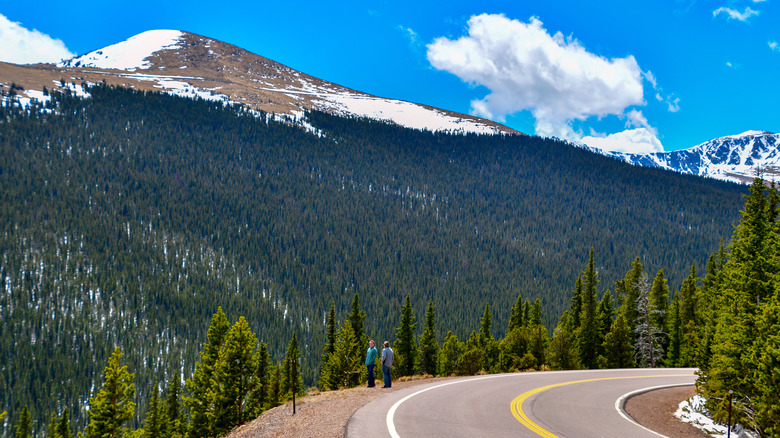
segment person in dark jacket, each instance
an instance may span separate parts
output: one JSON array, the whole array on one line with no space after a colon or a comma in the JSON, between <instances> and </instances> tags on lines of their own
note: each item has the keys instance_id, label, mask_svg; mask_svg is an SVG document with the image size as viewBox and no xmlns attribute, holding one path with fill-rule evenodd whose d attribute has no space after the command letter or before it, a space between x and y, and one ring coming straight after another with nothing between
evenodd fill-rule
<instances>
[{"instance_id":1,"label":"person in dark jacket","mask_svg":"<svg viewBox=\"0 0 780 438\"><path fill-rule=\"evenodd\" d=\"M383 388L391 388L391 368L393 364L394 359L394 355L393 351L390 347L388 341L384 341L384 348L382 352L382 368L384 380L384 384Z\"/></svg>"},{"instance_id":2,"label":"person in dark jacket","mask_svg":"<svg viewBox=\"0 0 780 438\"><path fill-rule=\"evenodd\" d=\"M368 387L375 387L375 383L374 370L376 360L378 353L373 340L369 340L369 346L367 350L365 363L367 367L368 371Z\"/></svg>"}]
</instances>

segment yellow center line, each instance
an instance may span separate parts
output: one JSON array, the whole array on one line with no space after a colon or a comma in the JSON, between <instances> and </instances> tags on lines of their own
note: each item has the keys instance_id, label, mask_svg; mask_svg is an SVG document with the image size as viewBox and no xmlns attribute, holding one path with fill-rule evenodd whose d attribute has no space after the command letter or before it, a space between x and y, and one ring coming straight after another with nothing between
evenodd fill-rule
<instances>
[{"instance_id":1,"label":"yellow center line","mask_svg":"<svg viewBox=\"0 0 780 438\"><path fill-rule=\"evenodd\" d=\"M522 394L514 399L511 403L510 407L514 416L519 422L544 438L558 438L558 437L535 423L526 415L522 408L522 404L529 398L534 395L538 394L549 389L567 385L597 381L608 380L630 379L643 378L670 377L680 377L689 376L689 374L670 374L668 375L658 375L630 376L598 378L564 382L550 385L533 389Z\"/></svg>"}]
</instances>

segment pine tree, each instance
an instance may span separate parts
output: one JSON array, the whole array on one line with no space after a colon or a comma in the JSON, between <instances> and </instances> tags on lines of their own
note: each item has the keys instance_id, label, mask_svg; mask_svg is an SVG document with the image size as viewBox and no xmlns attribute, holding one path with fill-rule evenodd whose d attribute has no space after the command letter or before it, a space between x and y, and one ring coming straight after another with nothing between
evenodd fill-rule
<instances>
[{"instance_id":1,"label":"pine tree","mask_svg":"<svg viewBox=\"0 0 780 438\"><path fill-rule=\"evenodd\" d=\"M22 408L19 420L15 428L15 438L30 438L32 429L32 420L27 404Z\"/></svg>"},{"instance_id":2,"label":"pine tree","mask_svg":"<svg viewBox=\"0 0 780 438\"><path fill-rule=\"evenodd\" d=\"M604 294L598 305L597 316L598 339L602 343L611 328L615 314L614 302L612 294L610 290L607 290ZM604 354L603 346L599 348L599 354L602 355Z\"/></svg>"},{"instance_id":3,"label":"pine tree","mask_svg":"<svg viewBox=\"0 0 780 438\"><path fill-rule=\"evenodd\" d=\"M674 295L671 307L671 316L668 320L668 325L669 329L668 334L668 344L666 366L673 367L677 367L681 366L681 348L683 340L683 329L681 317L679 292Z\"/></svg>"},{"instance_id":4,"label":"pine tree","mask_svg":"<svg viewBox=\"0 0 780 438\"><path fill-rule=\"evenodd\" d=\"M267 409L270 409L274 407L279 406L282 400L281 386L282 376L282 366L278 363L273 365L270 371L270 377Z\"/></svg>"},{"instance_id":5,"label":"pine tree","mask_svg":"<svg viewBox=\"0 0 780 438\"><path fill-rule=\"evenodd\" d=\"M573 292L571 301L569 317L571 317L573 326L579 328L581 324L580 320L582 313L582 297L583 291L582 278L582 274L580 273L577 278Z\"/></svg>"},{"instance_id":6,"label":"pine tree","mask_svg":"<svg viewBox=\"0 0 780 438\"><path fill-rule=\"evenodd\" d=\"M480 371L484 366L484 358L485 354L481 343L480 336L476 331L472 331L468 339L465 344L465 350L459 358L458 360L457 373L460 375L473 375Z\"/></svg>"},{"instance_id":7,"label":"pine tree","mask_svg":"<svg viewBox=\"0 0 780 438\"><path fill-rule=\"evenodd\" d=\"M255 389L256 381L256 365L254 361L254 351L257 344L257 339L242 315L227 334L215 369L216 387L216 434L221 435L242 424L250 418L247 408L248 396Z\"/></svg>"},{"instance_id":8,"label":"pine tree","mask_svg":"<svg viewBox=\"0 0 780 438\"><path fill-rule=\"evenodd\" d=\"M86 438L117 438L125 436L129 430L123 425L133 417L135 410L135 404L132 400L135 396L134 375L127 371L127 366L120 366L120 360L123 355L119 347L117 347L104 370L105 378L104 384L95 396L90 398L89 405L89 423L85 431Z\"/></svg>"},{"instance_id":9,"label":"pine tree","mask_svg":"<svg viewBox=\"0 0 780 438\"><path fill-rule=\"evenodd\" d=\"M259 416L264 410L268 400L270 378L269 371L271 365L267 345L263 342L261 342L255 354L254 362L256 366L255 373L256 385L250 393L248 404L248 408L250 415Z\"/></svg>"},{"instance_id":10,"label":"pine tree","mask_svg":"<svg viewBox=\"0 0 780 438\"><path fill-rule=\"evenodd\" d=\"M396 331L397 340L394 345L395 359L398 363L397 367L394 362L394 368L397 369L398 376L410 376L416 374L417 364L419 360L418 351L415 334L417 324L414 317L410 298L411 296L407 295L401 311L401 321L399 326Z\"/></svg>"},{"instance_id":11,"label":"pine tree","mask_svg":"<svg viewBox=\"0 0 780 438\"><path fill-rule=\"evenodd\" d=\"M193 378L187 380L187 387L192 396L183 398L190 411L191 417L188 433L189 438L216 437L215 422L217 389L215 382L215 372L219 359L219 354L230 328L227 317L220 306L213 316L207 334L207 340L200 353L201 360L196 364Z\"/></svg>"},{"instance_id":12,"label":"pine tree","mask_svg":"<svg viewBox=\"0 0 780 438\"><path fill-rule=\"evenodd\" d=\"M531 308L532 306L530 302L526 299L525 301L524 299L523 312L523 318L524 326L529 328L532 326L531 319Z\"/></svg>"},{"instance_id":13,"label":"pine tree","mask_svg":"<svg viewBox=\"0 0 780 438\"><path fill-rule=\"evenodd\" d=\"M439 362L440 370L438 374L444 376L449 376L458 373L458 364L461 356L465 351L465 345L450 331L448 331L441 348Z\"/></svg>"},{"instance_id":14,"label":"pine tree","mask_svg":"<svg viewBox=\"0 0 780 438\"><path fill-rule=\"evenodd\" d=\"M498 365L499 353L498 343L495 340L492 334L492 313L489 304L486 303L481 321L479 334L480 346L484 354L484 361L483 366L486 370L495 371Z\"/></svg>"},{"instance_id":15,"label":"pine tree","mask_svg":"<svg viewBox=\"0 0 780 438\"><path fill-rule=\"evenodd\" d=\"M520 328L524 326L523 315L523 301L522 294L518 294L518 296L514 304L511 308L510 313L510 317L507 330L507 334L516 328Z\"/></svg>"},{"instance_id":16,"label":"pine tree","mask_svg":"<svg viewBox=\"0 0 780 438\"><path fill-rule=\"evenodd\" d=\"M582 309L581 320L578 337L579 362L584 368L593 369L598 367L598 354L601 343L599 339L599 331L597 317L597 291L596 286L598 282L594 264L594 252L591 247L587 269L583 274Z\"/></svg>"},{"instance_id":17,"label":"pine tree","mask_svg":"<svg viewBox=\"0 0 780 438\"><path fill-rule=\"evenodd\" d=\"M709 369L718 315L716 299L720 294L718 290L723 282L723 268L727 260L725 243L721 240L718 250L708 258L705 275L702 279L702 287L700 291L701 298L699 301L698 312L701 322L701 327L697 327L696 342L692 347L694 359L694 365L698 367L706 374L705 370Z\"/></svg>"},{"instance_id":18,"label":"pine tree","mask_svg":"<svg viewBox=\"0 0 780 438\"><path fill-rule=\"evenodd\" d=\"M346 320L339 329L338 336L334 348L334 352L330 356L328 363L323 366L323 374L320 383L320 389L338 389L343 385L350 387L357 385L357 380L355 377L359 371L361 362L357 360L356 350L359 350L359 345L354 336L354 331L349 320Z\"/></svg>"},{"instance_id":19,"label":"pine tree","mask_svg":"<svg viewBox=\"0 0 780 438\"><path fill-rule=\"evenodd\" d=\"M174 370L168 383L166 402L166 416L169 422L168 433L168 438L180 438L186 433L186 427L185 420L181 414L180 409L181 379L177 373L178 370Z\"/></svg>"},{"instance_id":20,"label":"pine tree","mask_svg":"<svg viewBox=\"0 0 780 438\"><path fill-rule=\"evenodd\" d=\"M529 345L529 351L536 360L535 365L537 369L540 369L547 361L546 353L548 348L549 340L549 334L547 328L540 324L530 328Z\"/></svg>"},{"instance_id":21,"label":"pine tree","mask_svg":"<svg viewBox=\"0 0 780 438\"><path fill-rule=\"evenodd\" d=\"M625 277L622 282L623 294L618 296L618 301L625 320L628 325L633 328L639 318L639 314L637 309L637 305L639 298L639 290L643 272L643 267L639 257L637 257L632 264L632 268L627 272ZM636 338L636 334L632 328L632 344Z\"/></svg>"},{"instance_id":22,"label":"pine tree","mask_svg":"<svg viewBox=\"0 0 780 438\"><path fill-rule=\"evenodd\" d=\"M659 331L659 339L661 348L664 352L668 350L669 336L668 318L669 298L670 293L662 268L658 272L652 284L650 294L650 299L652 302L653 311L651 315L651 322ZM660 357L655 360L660 361Z\"/></svg>"},{"instance_id":23,"label":"pine tree","mask_svg":"<svg viewBox=\"0 0 780 438\"><path fill-rule=\"evenodd\" d=\"M337 338L336 333L337 329L336 325L335 302L332 302L330 310L328 314L325 333L326 335L326 342L324 347L321 361L320 380L318 384L320 388L331 388L338 384L338 379L334 380L326 374L325 367L329 363L330 358L334 351Z\"/></svg>"},{"instance_id":24,"label":"pine tree","mask_svg":"<svg viewBox=\"0 0 780 438\"><path fill-rule=\"evenodd\" d=\"M616 318L611 327L610 331L605 337L603 350L604 349L607 368L629 368L635 366L634 355L634 347L632 344L633 335L631 329L627 323L623 313L618 313Z\"/></svg>"},{"instance_id":25,"label":"pine tree","mask_svg":"<svg viewBox=\"0 0 780 438\"><path fill-rule=\"evenodd\" d=\"M423 373L431 375L436 375L438 371L439 346L436 340L436 314L433 300L429 300L428 306L426 312L424 329L419 339L420 343L420 365Z\"/></svg>"},{"instance_id":26,"label":"pine tree","mask_svg":"<svg viewBox=\"0 0 780 438\"><path fill-rule=\"evenodd\" d=\"M758 364L754 371L755 386L758 390L755 399L756 422L759 428L768 436L780 436L780 394L778 390L780 386L780 292L775 292L775 295L765 301L758 328L759 338L757 342Z\"/></svg>"},{"instance_id":27,"label":"pine tree","mask_svg":"<svg viewBox=\"0 0 780 438\"><path fill-rule=\"evenodd\" d=\"M578 354L577 345L575 341L575 330L573 321L569 311L564 311L553 333L553 336L549 344L547 357L549 358L550 367L554 370L569 370L578 368Z\"/></svg>"},{"instance_id":28,"label":"pine tree","mask_svg":"<svg viewBox=\"0 0 780 438\"><path fill-rule=\"evenodd\" d=\"M533 327L542 325L542 305L541 301L538 297L534 302L532 310L529 324L529 328L533 328Z\"/></svg>"},{"instance_id":29,"label":"pine tree","mask_svg":"<svg viewBox=\"0 0 780 438\"><path fill-rule=\"evenodd\" d=\"M161 432L160 412L161 413L159 402L159 386L155 385L151 396L150 403L147 413L144 425L144 436L148 436L150 438L160 438L164 435Z\"/></svg>"},{"instance_id":30,"label":"pine tree","mask_svg":"<svg viewBox=\"0 0 780 438\"><path fill-rule=\"evenodd\" d=\"M367 336L364 332L364 322L367 314L361 309L359 302L359 294L355 293L352 303L352 308L350 312L347 316L347 318L350 322L354 331L355 338L359 345L366 345L368 340Z\"/></svg>"},{"instance_id":31,"label":"pine tree","mask_svg":"<svg viewBox=\"0 0 780 438\"><path fill-rule=\"evenodd\" d=\"M683 282L679 294L679 321L678 321L680 333L678 343L679 352L674 353L678 356L677 365L687 367L696 365L698 358L698 349L703 342L703 337L704 331L702 327L704 320L702 316L699 302L701 293L697 283L696 272L695 265L692 265L689 275ZM675 327L672 331L671 335L675 335L677 328Z\"/></svg>"},{"instance_id":32,"label":"pine tree","mask_svg":"<svg viewBox=\"0 0 780 438\"><path fill-rule=\"evenodd\" d=\"M731 277L733 284L746 294L746 302L753 306L759 305L762 299L770 296L773 292L773 286L771 279L776 270L771 263L772 257L777 254L772 251L770 235L771 227L769 220L770 212L770 204L765 193L765 187L763 181L757 178L750 187L750 194L747 198L741 220L734 233L730 259L728 263L730 270L741 272L741 275Z\"/></svg>"},{"instance_id":33,"label":"pine tree","mask_svg":"<svg viewBox=\"0 0 780 438\"><path fill-rule=\"evenodd\" d=\"M297 335L293 332L293 336L288 345L283 364L284 370L281 389L282 397L286 399L294 394L297 396L304 395L305 391L303 385L300 355L298 344Z\"/></svg>"},{"instance_id":34,"label":"pine tree","mask_svg":"<svg viewBox=\"0 0 780 438\"><path fill-rule=\"evenodd\" d=\"M492 327L492 313L490 309L489 303L486 303L481 321L479 334L481 342L484 345L488 339L492 340L493 336L491 331Z\"/></svg>"},{"instance_id":35,"label":"pine tree","mask_svg":"<svg viewBox=\"0 0 780 438\"><path fill-rule=\"evenodd\" d=\"M635 327L635 332L637 333L635 346L636 352L635 356L642 367L655 367L663 355L663 351L661 343L661 337L662 333L661 329L653 324L654 302L650 298L650 287L647 281L647 275L642 273L637 284L638 288L637 310L638 318Z\"/></svg>"},{"instance_id":36,"label":"pine tree","mask_svg":"<svg viewBox=\"0 0 780 438\"><path fill-rule=\"evenodd\" d=\"M695 327L700 324L700 320L697 309L698 305L699 291L696 282L697 282L695 265L692 265L689 275L684 281L680 289L680 298L681 326L685 326L691 321Z\"/></svg>"},{"instance_id":37,"label":"pine tree","mask_svg":"<svg viewBox=\"0 0 780 438\"><path fill-rule=\"evenodd\" d=\"M355 352L361 349L354 336L354 331L349 320L346 320L342 325L339 330L334 352L330 357L329 361L323 368L325 374L321 380L321 389L336 389L343 386L351 387L358 384L356 376L361 367L362 361L358 360Z\"/></svg>"},{"instance_id":38,"label":"pine tree","mask_svg":"<svg viewBox=\"0 0 780 438\"><path fill-rule=\"evenodd\" d=\"M57 435L61 438L72 438L73 436L71 429L69 410L68 408L65 408L62 415L59 419L57 423Z\"/></svg>"},{"instance_id":39,"label":"pine tree","mask_svg":"<svg viewBox=\"0 0 780 438\"><path fill-rule=\"evenodd\" d=\"M59 420L56 414L51 414L48 429L48 433L45 438L60 438L58 424Z\"/></svg>"}]
</instances>

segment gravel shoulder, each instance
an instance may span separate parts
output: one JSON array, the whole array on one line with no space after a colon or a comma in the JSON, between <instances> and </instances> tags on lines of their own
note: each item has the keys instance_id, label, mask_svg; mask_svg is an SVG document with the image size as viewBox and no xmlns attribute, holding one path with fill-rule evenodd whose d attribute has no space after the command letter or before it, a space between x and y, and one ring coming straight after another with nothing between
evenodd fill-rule
<instances>
[{"instance_id":1,"label":"gravel shoulder","mask_svg":"<svg viewBox=\"0 0 780 438\"><path fill-rule=\"evenodd\" d=\"M678 407L680 402L695 395L695 386L684 386L657 390L643 393L628 399L625 405L625 411L640 424L659 433L670 437L691 438L709 437L709 435L697 428L676 418L674 414Z\"/></svg>"},{"instance_id":2,"label":"gravel shoulder","mask_svg":"<svg viewBox=\"0 0 780 438\"><path fill-rule=\"evenodd\" d=\"M385 389L379 386L372 388L362 387L311 394L297 401L294 416L291 402L267 411L256 419L232 431L227 438L302 438L343 437L349 418L363 405L387 393L424 383L439 381L448 378L416 378L411 380L393 381L393 388ZM626 410L637 422L650 429L667 436L686 438L707 437L708 435L692 426L677 419L674 414L680 402L694 395L694 388L690 386L657 390L641 394L628 399L625 406Z\"/></svg>"}]
</instances>

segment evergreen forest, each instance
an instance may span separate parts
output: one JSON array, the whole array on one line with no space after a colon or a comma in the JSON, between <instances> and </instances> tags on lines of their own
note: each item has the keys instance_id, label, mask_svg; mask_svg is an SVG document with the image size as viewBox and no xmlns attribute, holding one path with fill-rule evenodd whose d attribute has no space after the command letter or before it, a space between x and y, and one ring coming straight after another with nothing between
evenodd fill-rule
<instances>
[{"instance_id":1,"label":"evergreen forest","mask_svg":"<svg viewBox=\"0 0 780 438\"><path fill-rule=\"evenodd\" d=\"M32 436L72 436L74 428L91 436L106 436L106 427L155 430L161 423L171 426L163 435L216 436L309 386L327 388L355 384L338 378L355 363L332 363L334 350L361 348L367 336L395 341L401 371L444 375L548 366L552 368L687 364L706 357L714 370L727 352L717 349L731 335L739 345L751 342L759 324L777 324L777 315L764 311L777 282L765 265L761 283L732 318L750 318L744 333L725 333L727 323L704 311L700 320L652 317L644 330L637 330L638 315L663 307L673 316L685 292L699 287L695 266L707 267L707 274L728 279L731 248L725 246L740 220L747 187L625 164L552 139L524 136L454 135L411 130L383 122L311 112L297 123L212 102L98 85L88 87L89 99L58 92L48 101L23 107L10 97L0 109L0 410L4 410L3 437L13 434L12 425ZM118 426L99 421L101 388L122 388L128 401ZM694 334L709 342L703 357L687 351L674 331L676 320L704 328ZM197 416L205 400L227 411L231 400L247 400L248 411L234 410L218 425L212 415ZM760 209L765 230L773 229L777 203L768 198ZM222 354L244 358L250 372L219 368ZM232 392L216 392L208 385L221 379ZM603 347L607 341L631 346L630 350ZM708 385L721 385L725 377L709 377ZM619 320L626 326L610 336ZM722 281L724 290L742 290ZM754 185L749 199L760 198Z\"/></svg>"}]
</instances>

